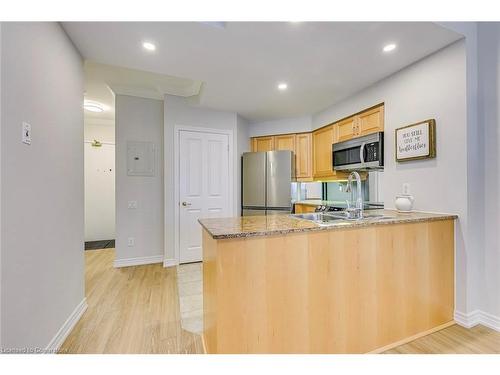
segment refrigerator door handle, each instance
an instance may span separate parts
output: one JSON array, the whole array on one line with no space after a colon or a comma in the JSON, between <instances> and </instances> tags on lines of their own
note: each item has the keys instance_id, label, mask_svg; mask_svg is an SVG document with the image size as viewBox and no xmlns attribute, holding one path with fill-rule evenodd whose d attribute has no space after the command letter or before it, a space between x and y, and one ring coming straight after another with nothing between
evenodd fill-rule
<instances>
[{"instance_id":1,"label":"refrigerator door handle","mask_svg":"<svg viewBox=\"0 0 500 375\"><path fill-rule=\"evenodd\" d=\"M270 162L270 167L271 177L275 177L275 173L274 164L273 162Z\"/></svg>"}]
</instances>

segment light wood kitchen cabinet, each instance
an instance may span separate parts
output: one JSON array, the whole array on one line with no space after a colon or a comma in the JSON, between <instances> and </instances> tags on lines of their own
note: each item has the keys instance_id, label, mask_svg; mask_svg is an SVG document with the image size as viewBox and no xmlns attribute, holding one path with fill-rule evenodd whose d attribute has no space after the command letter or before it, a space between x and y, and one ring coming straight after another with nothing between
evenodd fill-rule
<instances>
[{"instance_id":1,"label":"light wood kitchen cabinet","mask_svg":"<svg viewBox=\"0 0 500 375\"><path fill-rule=\"evenodd\" d=\"M384 106L381 105L340 121L333 125L337 127L338 136L336 142L340 142L382 131L384 130Z\"/></svg>"},{"instance_id":2,"label":"light wood kitchen cabinet","mask_svg":"<svg viewBox=\"0 0 500 375\"><path fill-rule=\"evenodd\" d=\"M357 122L358 122L357 129L357 136L362 136L382 131L384 130L384 106L380 106L362 113L357 116L358 117Z\"/></svg>"},{"instance_id":3,"label":"light wood kitchen cabinet","mask_svg":"<svg viewBox=\"0 0 500 375\"><path fill-rule=\"evenodd\" d=\"M311 213L315 212L316 206L312 205L302 204L299 203L295 204L295 212L296 214L301 213Z\"/></svg>"},{"instance_id":4,"label":"light wood kitchen cabinet","mask_svg":"<svg viewBox=\"0 0 500 375\"><path fill-rule=\"evenodd\" d=\"M260 152L273 151L274 149L274 136L267 136L265 137L258 137L252 138L251 147L252 152Z\"/></svg>"},{"instance_id":5,"label":"light wood kitchen cabinet","mask_svg":"<svg viewBox=\"0 0 500 375\"><path fill-rule=\"evenodd\" d=\"M295 152L296 134L286 134L284 135L267 136L259 137L255 137L251 139L251 148L252 152L260 152L280 150L289 150Z\"/></svg>"},{"instance_id":6,"label":"light wood kitchen cabinet","mask_svg":"<svg viewBox=\"0 0 500 375\"><path fill-rule=\"evenodd\" d=\"M256 152L260 151L289 150L293 151L295 156L295 166L296 179L301 182L316 181L332 181L345 179L349 173L333 170L332 161L332 144L349 140L355 138L384 130L384 105L382 104L316 130L311 133L283 134L251 138L251 151Z\"/></svg>"},{"instance_id":7,"label":"light wood kitchen cabinet","mask_svg":"<svg viewBox=\"0 0 500 375\"><path fill-rule=\"evenodd\" d=\"M313 153L313 179L331 178L335 176L335 172L332 165L332 145L336 140L336 134L334 124L317 130L312 133Z\"/></svg>"},{"instance_id":8,"label":"light wood kitchen cabinet","mask_svg":"<svg viewBox=\"0 0 500 375\"><path fill-rule=\"evenodd\" d=\"M307 182L308 181L312 181L313 177L312 168L312 137L311 133L302 133L296 135L295 141L296 169L296 175L297 181Z\"/></svg>"},{"instance_id":9,"label":"light wood kitchen cabinet","mask_svg":"<svg viewBox=\"0 0 500 375\"><path fill-rule=\"evenodd\" d=\"M357 135L357 124L356 117L352 117L348 118L341 121L335 124L337 128L337 132L338 136L337 138L337 142L340 142L352 139L353 138Z\"/></svg>"},{"instance_id":10,"label":"light wood kitchen cabinet","mask_svg":"<svg viewBox=\"0 0 500 375\"><path fill-rule=\"evenodd\" d=\"M292 151L295 158L296 174L297 181L305 182L313 180L312 171L312 142L311 133L301 133L297 134L288 134L260 137L255 137L251 139L251 148L252 152L263 151L286 150Z\"/></svg>"},{"instance_id":11,"label":"light wood kitchen cabinet","mask_svg":"<svg viewBox=\"0 0 500 375\"><path fill-rule=\"evenodd\" d=\"M294 134L288 134L284 135L274 136L274 150L289 150L295 152L296 144L296 135Z\"/></svg>"},{"instance_id":12,"label":"light wood kitchen cabinet","mask_svg":"<svg viewBox=\"0 0 500 375\"><path fill-rule=\"evenodd\" d=\"M356 353L381 352L454 324L454 251L455 245L454 218L450 217L437 220L408 222L358 227L338 227L333 230L307 231L258 237L245 237L244 223L240 225L242 237L215 239L208 228L203 229L203 305L204 321L203 342L208 354L236 353L240 354L255 353ZM288 227L271 217L261 218L248 224L253 231L257 227L273 231L280 227L297 228L295 223Z\"/></svg>"}]
</instances>

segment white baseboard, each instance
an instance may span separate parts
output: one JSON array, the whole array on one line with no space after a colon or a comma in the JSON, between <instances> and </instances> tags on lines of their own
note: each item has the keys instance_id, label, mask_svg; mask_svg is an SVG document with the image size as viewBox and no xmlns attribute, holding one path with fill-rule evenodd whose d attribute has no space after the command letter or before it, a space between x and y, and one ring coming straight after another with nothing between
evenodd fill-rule
<instances>
[{"instance_id":1,"label":"white baseboard","mask_svg":"<svg viewBox=\"0 0 500 375\"><path fill-rule=\"evenodd\" d=\"M165 259L163 262L164 267L170 267L177 266L178 264L176 260L177 259Z\"/></svg>"},{"instance_id":2,"label":"white baseboard","mask_svg":"<svg viewBox=\"0 0 500 375\"><path fill-rule=\"evenodd\" d=\"M480 311L479 310L475 310L467 314L456 310L454 314L454 319L456 323L466 328L471 328L479 324L479 315Z\"/></svg>"},{"instance_id":3,"label":"white baseboard","mask_svg":"<svg viewBox=\"0 0 500 375\"><path fill-rule=\"evenodd\" d=\"M500 332L500 317L481 311L480 320L480 324Z\"/></svg>"},{"instance_id":4,"label":"white baseboard","mask_svg":"<svg viewBox=\"0 0 500 375\"><path fill-rule=\"evenodd\" d=\"M462 326L467 328L471 328L479 324L490 328L500 332L500 317L498 317L480 310L475 310L467 314L459 311L455 311L454 315L454 319L456 323Z\"/></svg>"},{"instance_id":5,"label":"white baseboard","mask_svg":"<svg viewBox=\"0 0 500 375\"><path fill-rule=\"evenodd\" d=\"M64 342L67 337L70 333L88 307L87 302L85 297L76 307L62 326L56 334L52 339L45 349L46 353L55 354L59 349Z\"/></svg>"},{"instance_id":6,"label":"white baseboard","mask_svg":"<svg viewBox=\"0 0 500 375\"><path fill-rule=\"evenodd\" d=\"M120 259L116 259L114 262L114 267L116 268L132 266L143 265L157 263L162 263L163 261L163 255L154 255L156 256L140 257L132 258Z\"/></svg>"}]
</instances>

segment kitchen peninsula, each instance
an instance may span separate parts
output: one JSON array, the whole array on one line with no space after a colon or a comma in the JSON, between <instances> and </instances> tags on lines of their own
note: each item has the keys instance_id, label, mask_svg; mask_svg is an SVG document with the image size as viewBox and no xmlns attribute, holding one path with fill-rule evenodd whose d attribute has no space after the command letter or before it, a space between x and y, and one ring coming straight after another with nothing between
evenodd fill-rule
<instances>
[{"instance_id":1,"label":"kitchen peninsula","mask_svg":"<svg viewBox=\"0 0 500 375\"><path fill-rule=\"evenodd\" d=\"M419 213L402 214L387 210L372 211L384 216L360 220L339 220L327 226L288 215L238 217L222 219L200 219L203 230L203 257L204 343L207 353L355 353L378 352L453 324L454 295L454 215Z\"/></svg>"}]
</instances>

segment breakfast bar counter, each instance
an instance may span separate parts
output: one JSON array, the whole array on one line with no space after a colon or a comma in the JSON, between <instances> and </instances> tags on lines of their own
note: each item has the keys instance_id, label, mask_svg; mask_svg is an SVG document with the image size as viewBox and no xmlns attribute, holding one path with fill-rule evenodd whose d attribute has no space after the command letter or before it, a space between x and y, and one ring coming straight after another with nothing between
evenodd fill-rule
<instances>
[{"instance_id":1,"label":"breakfast bar counter","mask_svg":"<svg viewBox=\"0 0 500 375\"><path fill-rule=\"evenodd\" d=\"M456 215L419 212L402 213L392 210L371 210L367 215L367 220L339 220L326 226L322 226L308 220L302 220L292 215L248 216L225 218L200 219L199 221L203 228L215 239L244 238L258 236L266 236L300 232L342 229L357 227L363 227L375 225L387 225L408 223L438 221L456 219ZM379 216L383 216L382 220Z\"/></svg>"},{"instance_id":2,"label":"breakfast bar counter","mask_svg":"<svg viewBox=\"0 0 500 375\"><path fill-rule=\"evenodd\" d=\"M204 325L203 340L207 353L361 353L382 351L453 324L454 298L454 225L455 215L420 213L401 214L391 210L382 210L377 213L383 217L357 221L339 220L328 226L286 215L245 217L200 220L203 230L203 283Z\"/></svg>"}]
</instances>

